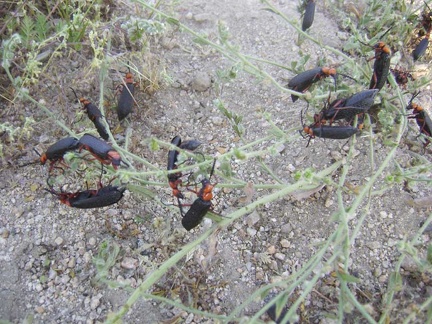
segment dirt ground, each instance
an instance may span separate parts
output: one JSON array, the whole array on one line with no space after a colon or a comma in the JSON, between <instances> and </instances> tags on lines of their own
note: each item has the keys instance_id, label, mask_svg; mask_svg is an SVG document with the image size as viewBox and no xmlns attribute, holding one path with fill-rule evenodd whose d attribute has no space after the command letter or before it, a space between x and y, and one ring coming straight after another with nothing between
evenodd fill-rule
<instances>
[{"instance_id":1,"label":"dirt ground","mask_svg":"<svg viewBox=\"0 0 432 324\"><path fill-rule=\"evenodd\" d=\"M21 168L12 167L5 159L1 169L0 198L0 319L18 324L26 320L35 323L93 323L105 321L109 313L117 311L136 287L164 261L213 224L208 218L190 234L183 229L179 211L159 202L172 200L168 186L147 186L157 197L153 200L129 190L117 205L100 209L80 210L66 207L45 190L48 166L32 165ZM265 117L269 113L274 124L292 135L292 140L280 145L277 152L246 160L231 158L231 166L235 179L258 184L274 182L261 161L282 181L293 184L295 172L309 168L321 170L346 157L349 147L346 141L325 141L315 138L306 148L307 140L300 137L300 110L307 108L303 99L293 104L289 95L241 70L234 79L222 78L223 73L232 70L232 63L215 51L196 43L189 34L170 29L163 37L151 39L145 60L136 49L127 53L121 38L113 41L111 55L140 69L156 69L161 75L161 88L150 94L141 89L136 94L137 104L130 118L116 136L120 144L126 133L131 134L129 150L161 170L166 170L167 148L150 151L150 137L169 142L175 136L202 141L200 152L215 157L259 139L256 149L272 145L277 139L259 140L272 134L272 127ZM288 196L260 207L227 227L217 231L152 287L151 291L213 313L228 314L261 286L285 278L304 265L336 228L336 223L332 216L339 207L335 189L330 185L302 200ZM360 302L369 305L372 317L378 318L381 304L391 273L400 254L400 242L414 235L430 211L411 204L413 198L431 197L430 187L417 185L408 190L401 184L374 195L362 205L348 226L353 229L361 215L366 211L366 218L351 247L350 270L359 280L355 289ZM223 21L229 29L231 44L237 44L242 53L290 66L290 62L306 54L312 55L307 67L312 69L323 56L329 64L337 64L342 59L310 42L297 46L295 32L275 14L263 9L258 0L212 1L192 0L178 4L175 11L183 24L215 40L219 21ZM85 48L80 52L69 52L67 56L50 63L49 71L29 92L36 100L45 102L54 114L77 133L84 133L92 124L81 121L75 124L77 103L69 86L98 103L99 93L99 75L87 73L93 52ZM40 152L67 134L42 113L34 104L17 100L13 109L5 103L5 120L17 121L24 116L35 116L34 134L15 161L20 164L35 158L34 147ZM331 314L337 314L338 288L330 269L306 299L299 314L299 322L332 323ZM374 141L374 161L377 166L386 158L389 148L382 144L380 136L365 132L358 136L346 183L352 188L360 187L375 172L370 161L370 140ZM170 305L141 298L124 317L124 323L212 322L216 320L188 313ZM391 318L392 322L398 322L412 312L414 306L431 296L431 280L426 276L416 277L417 265L409 260L402 264L407 274L403 279L404 290L397 296ZM348 36L322 4L318 4L311 35L325 44L340 50ZM215 212L224 216L244 205L244 189L223 186L230 181L222 178L215 190ZM120 249L105 276L119 286L112 288L95 280L98 270L95 264L105 243ZM243 116L244 142L235 133L227 120L214 104L218 98L233 113ZM282 85L294 75L287 70L257 62ZM277 1L276 5L289 17L300 19L296 1ZM395 157L398 162L408 164L413 158L412 145L403 142ZM262 307L262 301L257 300L244 309L245 322ZM133 6L120 3L114 13L126 20L125 13L136 14ZM124 69L120 63L109 71L108 79L118 83ZM115 113L107 106L106 117L113 130L118 124ZM347 322L367 322L354 311L347 313ZM272 191L265 189L255 189L252 201ZM382 176L373 187L378 190L387 187ZM426 247L430 239L428 235L422 235L419 247ZM411 144L417 140L412 129L406 135ZM163 182L166 177L162 174L148 181ZM427 94L418 99L423 105L431 100ZM336 245L329 248L326 258L340 247ZM148 169L135 161L137 172ZM344 197L348 203L355 195L348 193ZM123 177L124 184L133 178L131 174ZM424 314L420 312L417 322L424 322ZM271 321L267 315L261 315L261 321ZM341 174L337 171L333 176L336 183ZM300 286L294 296L302 294Z\"/></svg>"}]
</instances>

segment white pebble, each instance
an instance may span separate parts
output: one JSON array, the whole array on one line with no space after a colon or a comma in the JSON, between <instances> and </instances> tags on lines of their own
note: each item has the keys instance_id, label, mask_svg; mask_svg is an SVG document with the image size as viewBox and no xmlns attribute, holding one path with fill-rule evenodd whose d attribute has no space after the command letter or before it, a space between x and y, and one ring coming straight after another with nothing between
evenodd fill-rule
<instances>
[{"instance_id":1,"label":"white pebble","mask_svg":"<svg viewBox=\"0 0 432 324\"><path fill-rule=\"evenodd\" d=\"M276 259L281 260L281 261L285 260L285 254L278 252L279 253L275 253L275 255L274 255Z\"/></svg>"},{"instance_id":2,"label":"white pebble","mask_svg":"<svg viewBox=\"0 0 432 324\"><path fill-rule=\"evenodd\" d=\"M138 260L135 259L130 257L126 257L122 260L121 265L121 267L125 269L135 269L138 265Z\"/></svg>"},{"instance_id":3,"label":"white pebble","mask_svg":"<svg viewBox=\"0 0 432 324\"><path fill-rule=\"evenodd\" d=\"M91 299L90 306L91 309L94 310L100 305L100 298L96 296Z\"/></svg>"},{"instance_id":4,"label":"white pebble","mask_svg":"<svg viewBox=\"0 0 432 324\"><path fill-rule=\"evenodd\" d=\"M258 231L253 228L247 228L247 232L249 236L255 236L257 232Z\"/></svg>"},{"instance_id":5,"label":"white pebble","mask_svg":"<svg viewBox=\"0 0 432 324\"><path fill-rule=\"evenodd\" d=\"M57 237L54 242L59 246L63 244L64 241L63 238L59 237Z\"/></svg>"},{"instance_id":6,"label":"white pebble","mask_svg":"<svg viewBox=\"0 0 432 324\"><path fill-rule=\"evenodd\" d=\"M88 243L90 246L94 246L96 243L96 239L93 237L91 237L88 242Z\"/></svg>"}]
</instances>

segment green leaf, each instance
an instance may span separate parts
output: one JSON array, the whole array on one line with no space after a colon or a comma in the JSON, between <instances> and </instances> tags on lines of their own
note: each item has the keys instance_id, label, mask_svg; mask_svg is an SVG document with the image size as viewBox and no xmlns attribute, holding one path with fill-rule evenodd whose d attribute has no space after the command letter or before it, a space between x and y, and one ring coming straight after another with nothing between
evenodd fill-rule
<instances>
[{"instance_id":1,"label":"green leaf","mask_svg":"<svg viewBox=\"0 0 432 324\"><path fill-rule=\"evenodd\" d=\"M166 19L166 22L169 24L177 26L180 24L178 19L177 19L170 17Z\"/></svg>"},{"instance_id":2,"label":"green leaf","mask_svg":"<svg viewBox=\"0 0 432 324\"><path fill-rule=\"evenodd\" d=\"M400 273L391 272L389 279L389 288L394 287L392 288L396 291L400 291L402 288L402 278L400 274Z\"/></svg>"},{"instance_id":3,"label":"green leaf","mask_svg":"<svg viewBox=\"0 0 432 324\"><path fill-rule=\"evenodd\" d=\"M157 151L161 148L160 147L157 141L153 138L152 137L150 144L150 150L153 151Z\"/></svg>"},{"instance_id":4,"label":"green leaf","mask_svg":"<svg viewBox=\"0 0 432 324\"><path fill-rule=\"evenodd\" d=\"M46 40L48 31L49 31L49 26L45 15L41 14L38 14L36 18L35 28L37 40L41 42L45 40Z\"/></svg>"},{"instance_id":5,"label":"green leaf","mask_svg":"<svg viewBox=\"0 0 432 324\"><path fill-rule=\"evenodd\" d=\"M360 281L360 279L347 273L339 272L338 271L338 275L341 280L350 283L359 283Z\"/></svg>"},{"instance_id":6,"label":"green leaf","mask_svg":"<svg viewBox=\"0 0 432 324\"><path fill-rule=\"evenodd\" d=\"M235 157L241 160L247 159L246 158L246 154L242 151L240 151L240 150L236 148L236 149L233 150Z\"/></svg>"},{"instance_id":7,"label":"green leaf","mask_svg":"<svg viewBox=\"0 0 432 324\"><path fill-rule=\"evenodd\" d=\"M432 244L429 244L427 250L427 260L429 264L432 264Z\"/></svg>"},{"instance_id":8,"label":"green leaf","mask_svg":"<svg viewBox=\"0 0 432 324\"><path fill-rule=\"evenodd\" d=\"M33 37L35 25L32 19L28 16L24 16L23 21L22 19L20 34L22 36L24 43L28 46Z\"/></svg>"}]
</instances>

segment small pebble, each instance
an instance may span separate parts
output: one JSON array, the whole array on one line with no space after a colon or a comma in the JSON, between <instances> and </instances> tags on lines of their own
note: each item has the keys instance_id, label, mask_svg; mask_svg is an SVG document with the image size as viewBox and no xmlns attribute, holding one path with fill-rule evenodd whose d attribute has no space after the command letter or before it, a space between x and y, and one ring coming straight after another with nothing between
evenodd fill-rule
<instances>
[{"instance_id":1,"label":"small pebble","mask_svg":"<svg viewBox=\"0 0 432 324\"><path fill-rule=\"evenodd\" d=\"M203 92L207 90L211 86L212 82L211 77L205 72L198 72L194 77L194 79L192 81L192 89L199 92Z\"/></svg>"},{"instance_id":2,"label":"small pebble","mask_svg":"<svg viewBox=\"0 0 432 324\"><path fill-rule=\"evenodd\" d=\"M247 230L248 235L253 237L254 236L256 235L257 232L258 231L253 228L248 227Z\"/></svg>"},{"instance_id":3,"label":"small pebble","mask_svg":"<svg viewBox=\"0 0 432 324\"><path fill-rule=\"evenodd\" d=\"M92 254L89 252L85 252L83 256L83 258L85 262L86 263L90 263L92 260Z\"/></svg>"},{"instance_id":4,"label":"small pebble","mask_svg":"<svg viewBox=\"0 0 432 324\"><path fill-rule=\"evenodd\" d=\"M96 243L96 239L93 237L91 237L88 242L88 243L90 246L94 246Z\"/></svg>"},{"instance_id":5,"label":"small pebble","mask_svg":"<svg viewBox=\"0 0 432 324\"><path fill-rule=\"evenodd\" d=\"M138 260L135 259L130 257L126 257L122 260L121 265L121 267L125 269L132 270L130 269L135 269L138 265Z\"/></svg>"},{"instance_id":6,"label":"small pebble","mask_svg":"<svg viewBox=\"0 0 432 324\"><path fill-rule=\"evenodd\" d=\"M69 261L68 264L68 268L74 268L76 264L76 260L73 256Z\"/></svg>"},{"instance_id":7,"label":"small pebble","mask_svg":"<svg viewBox=\"0 0 432 324\"><path fill-rule=\"evenodd\" d=\"M41 306L39 306L35 308L35 311L40 314L43 314L45 312L45 308Z\"/></svg>"},{"instance_id":8,"label":"small pebble","mask_svg":"<svg viewBox=\"0 0 432 324\"><path fill-rule=\"evenodd\" d=\"M62 275L60 281L62 282L60 283L66 284L70 281L70 277L67 275Z\"/></svg>"},{"instance_id":9,"label":"small pebble","mask_svg":"<svg viewBox=\"0 0 432 324\"><path fill-rule=\"evenodd\" d=\"M57 237L54 242L57 243L55 244L59 246L62 245L64 241L63 238L59 237Z\"/></svg>"},{"instance_id":10,"label":"small pebble","mask_svg":"<svg viewBox=\"0 0 432 324\"><path fill-rule=\"evenodd\" d=\"M100 305L100 299L97 295L96 297L93 297L90 302L90 307L93 311L94 310Z\"/></svg>"},{"instance_id":11,"label":"small pebble","mask_svg":"<svg viewBox=\"0 0 432 324\"><path fill-rule=\"evenodd\" d=\"M285 254L281 253L277 252L279 253L275 253L275 255L274 255L276 259L281 260L281 261L285 260L285 256L286 258Z\"/></svg>"},{"instance_id":12,"label":"small pebble","mask_svg":"<svg viewBox=\"0 0 432 324\"><path fill-rule=\"evenodd\" d=\"M218 116L213 116L211 119L212 123L217 126L218 126L222 125L223 121L223 118Z\"/></svg>"},{"instance_id":13,"label":"small pebble","mask_svg":"<svg viewBox=\"0 0 432 324\"><path fill-rule=\"evenodd\" d=\"M246 220L246 224L250 227L254 226L260 219L260 216L256 210L255 210L248 216L247 216Z\"/></svg>"},{"instance_id":14,"label":"small pebble","mask_svg":"<svg viewBox=\"0 0 432 324\"><path fill-rule=\"evenodd\" d=\"M289 248L291 245L289 241L285 239L282 239L280 242L281 246L284 248Z\"/></svg>"},{"instance_id":15,"label":"small pebble","mask_svg":"<svg viewBox=\"0 0 432 324\"><path fill-rule=\"evenodd\" d=\"M375 242L371 242L367 244L367 247L372 250L376 250L380 248L381 246L380 242L374 241Z\"/></svg>"}]
</instances>

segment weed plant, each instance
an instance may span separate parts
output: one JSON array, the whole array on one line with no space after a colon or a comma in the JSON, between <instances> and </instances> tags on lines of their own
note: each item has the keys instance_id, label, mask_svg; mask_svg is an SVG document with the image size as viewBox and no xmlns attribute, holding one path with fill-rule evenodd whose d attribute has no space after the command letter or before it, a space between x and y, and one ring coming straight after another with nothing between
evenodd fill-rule
<instances>
[{"instance_id":1,"label":"weed plant","mask_svg":"<svg viewBox=\"0 0 432 324\"><path fill-rule=\"evenodd\" d=\"M256 322L272 305L276 305L276 313L280 314L290 298L290 302L282 322L299 320L298 314L305 300L322 276L331 272L338 282L337 311L331 315L339 322L344 322L348 313L356 312L359 321L387 323L392 319L392 307L397 293L402 289L401 265L405 257L412 257L422 271L430 271L432 254L430 245L425 258L419 244L422 234L432 219L432 215L412 238L402 240L399 244L400 255L391 272L378 315L371 314L369 305L358 300L352 288L360 281L352 273L349 261L353 245L370 210L371 198L405 182L430 184L431 163L422 155L418 156L419 163L409 166L400 166L396 155L408 125L405 109L407 100L390 75L390 87L379 95L383 107L377 119L383 125L381 138L384 142L385 158L378 163L374 157L376 141L370 135L370 173L349 202L344 199L347 190L345 184L350 175L350 166L355 160L354 155L357 139L353 137L346 157L319 171L306 166L296 173L291 184L277 178L263 162L261 156L275 154L279 145L298 139L299 124L287 130L277 127L269 113L263 114L270 126L269 135L248 143L244 135L243 117L229 110L222 100L217 100L214 104L231 125L233 131L241 140L242 145L217 157L221 166L217 172L220 188L246 188L247 181L235 177L230 167L230 160L257 160L273 181L254 185L255 189L265 189L257 199L221 218L209 212L215 224L156 267L130 295L126 303L115 313L109 315L106 323L118 323L139 298L152 299L218 322ZM317 251L300 269L281 281L260 287L228 314L223 315L200 310L151 292L161 279L180 264L185 257L216 232L224 229L259 207L276 201L296 192L312 190L322 185L332 185L336 190L338 209L331 217L335 225L334 230L321 245ZM92 50L92 71L99 71L100 100L103 104L109 67L114 60L110 52L113 35L101 29L102 21L89 18L90 7L83 1L65 1L57 8L56 14L61 20L54 24L51 14L21 3L16 9L25 13L23 19L9 19L5 21L11 34L2 43L2 64L17 95L11 101L22 100L35 105L70 136L78 136L34 95L29 93L28 87L37 82L54 56L67 55L69 50L80 51L86 46ZM350 32L351 36L342 50L326 46L299 27L299 21L288 18L270 1L262 0L262 9L268 10L285 22L288 30L294 30L303 40L339 56L343 62L339 72L352 75L359 85L347 86L342 85L334 92L346 96L361 90L361 86L369 83L371 72L368 60L373 54L372 46L390 29L384 38L394 51L402 51L409 41L400 35L411 35L415 27L414 19L421 8L408 5L402 0L382 1L369 0L364 8L351 8L346 12L341 1L326 2L326 8L339 18L341 26ZM218 26L218 39L214 40L183 24L171 14L142 0L138 0L134 2L148 18L133 18L122 26L131 42L141 42L143 38L165 32L169 27L191 35L196 43L218 52L232 64L232 68L220 73L220 77L235 79L243 72L251 73L257 80L269 83L286 95L294 94L309 101L313 107L328 97L329 83L314 88L313 92L299 93L288 89L266 70L265 66L279 67L297 73L306 69L309 57L305 55L288 66L244 53L230 39L229 31L221 21ZM131 168L115 171L108 167L109 176L117 176L133 194L142 195L156 203L158 189L166 186L167 172L153 165L147 160L130 152L130 132L121 147L110 133L110 140ZM121 250L115 243L104 241L94 261L98 273L94 281L111 284L107 277L110 270ZM428 322L432 321L432 296L420 303L404 320L408 323L421 313ZM273 288L279 291L255 315L246 320L243 311L252 303L264 298ZM183 165L177 170L186 173L201 167L207 173L212 163L212 157L207 155L205 160L193 165ZM146 140L150 150L169 150L171 144L156 138ZM410 84L409 93L431 83L425 77ZM4 121L0 128L12 137L17 131ZM19 75L13 74L11 69L18 64L24 68ZM47 60L42 60L39 55L51 45ZM141 76L150 78L150 85L158 78L151 73ZM355 216L358 221L353 228L348 224ZM331 176L339 171L337 182ZM394 24L395 20L407 23ZM100 171L95 167L95 175Z\"/></svg>"}]
</instances>

